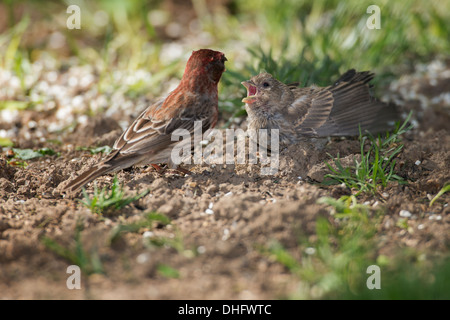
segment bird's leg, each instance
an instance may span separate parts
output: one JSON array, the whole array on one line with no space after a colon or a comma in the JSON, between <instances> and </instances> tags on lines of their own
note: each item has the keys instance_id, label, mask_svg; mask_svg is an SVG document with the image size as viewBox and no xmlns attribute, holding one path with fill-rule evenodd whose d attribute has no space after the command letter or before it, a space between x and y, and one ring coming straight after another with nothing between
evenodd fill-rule
<instances>
[{"instance_id":1,"label":"bird's leg","mask_svg":"<svg viewBox=\"0 0 450 320\"><path fill-rule=\"evenodd\" d=\"M178 167L170 168L166 170L169 171L174 174L178 174L187 175L192 173L188 170L179 166Z\"/></svg>"},{"instance_id":2,"label":"bird's leg","mask_svg":"<svg viewBox=\"0 0 450 320\"><path fill-rule=\"evenodd\" d=\"M186 175L188 174L192 174L191 173L188 169L183 168L180 166L176 167L178 168L172 169L176 171L177 171Z\"/></svg>"},{"instance_id":3,"label":"bird's leg","mask_svg":"<svg viewBox=\"0 0 450 320\"><path fill-rule=\"evenodd\" d=\"M151 167L149 167L143 172L147 173L153 170L154 169L157 173L161 175L168 171L172 171L174 173L180 173L186 175L191 173L190 171L179 166L175 168L161 168L159 165L155 164L151 164Z\"/></svg>"},{"instance_id":4,"label":"bird's leg","mask_svg":"<svg viewBox=\"0 0 450 320\"><path fill-rule=\"evenodd\" d=\"M151 164L151 168L150 166L142 172L146 173L150 172L154 170L158 173L161 174L162 174L167 170L162 168L159 165L155 164Z\"/></svg>"}]
</instances>

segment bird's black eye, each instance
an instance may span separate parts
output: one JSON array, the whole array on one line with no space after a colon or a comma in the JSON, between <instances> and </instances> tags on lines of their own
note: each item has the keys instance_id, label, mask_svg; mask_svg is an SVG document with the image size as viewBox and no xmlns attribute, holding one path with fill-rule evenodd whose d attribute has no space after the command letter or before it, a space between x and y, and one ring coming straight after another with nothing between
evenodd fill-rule
<instances>
[{"instance_id":1,"label":"bird's black eye","mask_svg":"<svg viewBox=\"0 0 450 320\"><path fill-rule=\"evenodd\" d=\"M264 82L263 84L263 88L264 87L266 88L270 86L268 82Z\"/></svg>"}]
</instances>

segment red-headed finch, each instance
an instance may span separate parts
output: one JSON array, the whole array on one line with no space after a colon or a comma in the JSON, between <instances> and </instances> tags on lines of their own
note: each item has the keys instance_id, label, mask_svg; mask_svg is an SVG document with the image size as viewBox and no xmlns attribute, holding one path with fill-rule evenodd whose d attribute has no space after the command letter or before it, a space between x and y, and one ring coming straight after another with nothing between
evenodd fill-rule
<instances>
[{"instance_id":1,"label":"red-headed finch","mask_svg":"<svg viewBox=\"0 0 450 320\"><path fill-rule=\"evenodd\" d=\"M218 83L225 68L224 64L227 59L223 53L207 49L202 49L193 52L187 63L183 76L177 88L166 97L149 106L122 134L115 142L112 151L109 156L67 184L64 190L68 192L74 192L80 189L84 185L102 175L136 165L158 164L163 163L170 164L171 151L176 141L171 141L171 134L177 129L186 129L192 133L194 129L194 121L201 121L203 132L214 127L218 119Z\"/></svg>"},{"instance_id":2,"label":"red-headed finch","mask_svg":"<svg viewBox=\"0 0 450 320\"><path fill-rule=\"evenodd\" d=\"M387 130L392 127L392 123L397 120L397 114L394 107L377 100L371 96L369 89L369 83L375 75L369 71L357 72L352 68L341 76L333 85L325 87L314 86L301 88L295 84L287 85L277 80L271 75L265 72L251 78L252 80L241 82L247 89L247 96L242 101L246 103L245 107L248 115L248 128L256 130L263 129L279 129L280 143L285 144L291 144L305 137L344 136L359 135L359 127L364 134L366 130L373 134Z\"/></svg>"}]
</instances>

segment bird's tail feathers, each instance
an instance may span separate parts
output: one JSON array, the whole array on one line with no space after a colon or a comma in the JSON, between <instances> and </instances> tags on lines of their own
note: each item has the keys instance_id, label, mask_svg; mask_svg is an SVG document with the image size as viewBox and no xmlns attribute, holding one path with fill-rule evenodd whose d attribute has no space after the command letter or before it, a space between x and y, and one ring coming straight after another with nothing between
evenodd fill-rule
<instances>
[{"instance_id":1,"label":"bird's tail feathers","mask_svg":"<svg viewBox=\"0 0 450 320\"><path fill-rule=\"evenodd\" d=\"M79 190L85 185L90 182L103 175L113 171L113 168L104 164L99 164L82 173L82 174L70 182L64 187L64 191L69 193L73 193Z\"/></svg>"},{"instance_id":2,"label":"bird's tail feathers","mask_svg":"<svg viewBox=\"0 0 450 320\"><path fill-rule=\"evenodd\" d=\"M317 129L317 134L320 136L354 136L359 135L360 131L364 135L367 131L373 134L382 133L394 128L395 121L399 119L395 106L374 100L370 102L362 102L355 105L350 109L334 114L332 118L325 122L324 125Z\"/></svg>"},{"instance_id":3,"label":"bird's tail feathers","mask_svg":"<svg viewBox=\"0 0 450 320\"><path fill-rule=\"evenodd\" d=\"M384 103L371 96L369 88L369 82L373 79L374 74L368 71L360 72L351 69L341 76L329 90L333 93L334 103L329 118L321 127L317 129L317 134L321 136L326 136L330 135L339 136L350 136L359 135L359 129L363 134L367 131L373 134L383 132L392 129L394 123L399 117L394 105Z\"/></svg>"}]
</instances>

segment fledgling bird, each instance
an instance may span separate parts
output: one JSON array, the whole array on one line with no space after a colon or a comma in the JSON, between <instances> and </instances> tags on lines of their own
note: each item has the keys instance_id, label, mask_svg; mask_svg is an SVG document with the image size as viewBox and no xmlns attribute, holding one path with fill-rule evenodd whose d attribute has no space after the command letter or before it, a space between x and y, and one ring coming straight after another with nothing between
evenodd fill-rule
<instances>
[{"instance_id":1,"label":"fledgling bird","mask_svg":"<svg viewBox=\"0 0 450 320\"><path fill-rule=\"evenodd\" d=\"M65 186L64 191L69 192L75 192L89 182L102 175L130 167L134 165L143 165L150 164L156 166L161 163L171 164L170 160L172 148L178 141L171 141L171 134L177 129L186 129L192 133L194 129L194 121L201 121L203 134L206 130L214 127L218 119L218 83L225 68L226 56L221 52L208 49L201 49L193 52L187 63L183 76L178 86L165 98L159 100L147 108L122 134L115 142L112 151L108 157L83 173Z\"/></svg>"},{"instance_id":2,"label":"fledgling bird","mask_svg":"<svg viewBox=\"0 0 450 320\"><path fill-rule=\"evenodd\" d=\"M395 108L372 97L369 90L369 83L375 75L369 71L359 72L352 69L343 74L333 85L325 87L314 86L301 88L296 84L285 84L274 78L271 74L264 72L242 83L247 89L247 96L243 100L248 116L248 128L256 130L267 129L270 135L270 129L279 129L280 143L285 144L292 144L306 137L345 136L359 135L359 126L364 134L366 130L373 134L387 130L398 117Z\"/></svg>"}]
</instances>

